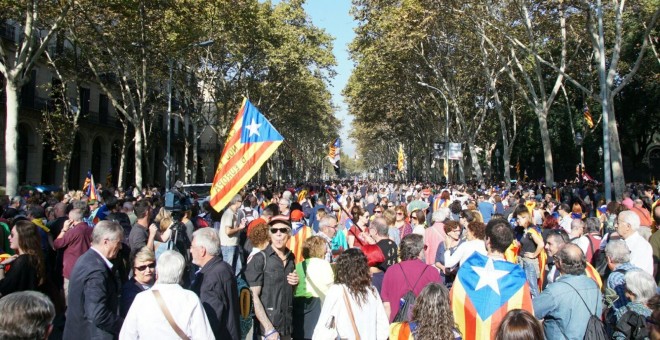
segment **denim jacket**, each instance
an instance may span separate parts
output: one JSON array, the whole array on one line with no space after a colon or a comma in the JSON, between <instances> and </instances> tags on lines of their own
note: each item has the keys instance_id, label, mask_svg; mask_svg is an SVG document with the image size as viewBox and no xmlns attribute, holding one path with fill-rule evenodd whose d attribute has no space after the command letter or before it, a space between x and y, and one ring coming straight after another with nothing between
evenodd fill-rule
<instances>
[{"instance_id":1,"label":"denim jacket","mask_svg":"<svg viewBox=\"0 0 660 340\"><path fill-rule=\"evenodd\" d=\"M539 319L544 319L544 331L546 339L550 340L557 339L583 339L588 321L592 314L601 317L603 305L601 292L594 281L585 275L568 275L564 274L546 288L533 302L535 316Z\"/></svg>"}]
</instances>

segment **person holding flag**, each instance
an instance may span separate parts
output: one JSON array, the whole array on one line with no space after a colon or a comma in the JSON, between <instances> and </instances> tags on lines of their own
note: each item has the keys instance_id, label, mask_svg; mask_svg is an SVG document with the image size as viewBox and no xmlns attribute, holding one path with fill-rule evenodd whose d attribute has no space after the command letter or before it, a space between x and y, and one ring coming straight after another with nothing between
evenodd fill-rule
<instances>
[{"instance_id":1,"label":"person holding flag","mask_svg":"<svg viewBox=\"0 0 660 340\"><path fill-rule=\"evenodd\" d=\"M339 176L340 172L340 158L341 142L340 138L338 138L334 141L335 142L330 144L328 156L327 156L330 161L333 165L335 170L335 174Z\"/></svg>"},{"instance_id":2,"label":"person holding flag","mask_svg":"<svg viewBox=\"0 0 660 340\"><path fill-rule=\"evenodd\" d=\"M486 256L475 252L460 268L451 290L451 304L456 323L465 340L482 339L493 339L502 320L508 311L515 309L523 309L533 313L530 289L523 270L518 265L508 262L504 258L504 253L512 242L514 237L511 227L505 219L496 218L487 223L485 241L488 255Z\"/></svg>"}]
</instances>

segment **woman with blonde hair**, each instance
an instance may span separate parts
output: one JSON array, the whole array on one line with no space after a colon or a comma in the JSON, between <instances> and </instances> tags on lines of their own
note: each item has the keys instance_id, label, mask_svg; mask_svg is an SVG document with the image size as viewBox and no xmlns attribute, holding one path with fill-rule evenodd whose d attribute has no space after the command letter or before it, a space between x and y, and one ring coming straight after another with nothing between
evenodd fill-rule
<instances>
[{"instance_id":1,"label":"woman with blonde hair","mask_svg":"<svg viewBox=\"0 0 660 340\"><path fill-rule=\"evenodd\" d=\"M293 339L311 339L320 314L323 302L327 293L334 281L334 274L330 263L325 260L326 248L326 241L322 238L318 236L313 236L304 241L302 252L305 259L296 265L296 272L299 278L299 283L294 291L293 312Z\"/></svg>"}]
</instances>

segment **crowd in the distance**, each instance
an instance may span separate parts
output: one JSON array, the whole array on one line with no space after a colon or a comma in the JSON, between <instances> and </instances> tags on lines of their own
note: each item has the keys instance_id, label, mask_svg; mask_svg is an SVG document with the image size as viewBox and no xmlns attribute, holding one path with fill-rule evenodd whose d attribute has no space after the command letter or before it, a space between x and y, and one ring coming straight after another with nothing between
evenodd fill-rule
<instances>
[{"instance_id":1,"label":"crowd in the distance","mask_svg":"<svg viewBox=\"0 0 660 340\"><path fill-rule=\"evenodd\" d=\"M46 194L25 191L0 203L0 339L159 339L410 339L581 339L600 330L610 339L660 339L660 298L657 294L660 257L660 209L657 188L633 185L620 202L604 203L596 189L569 185L553 189L537 183L506 188L462 185L404 184L353 181L330 183L244 188L218 213L207 198L190 199L188 204L164 208L164 198L157 189L136 193L102 189L98 202L78 192Z\"/></svg>"}]
</instances>

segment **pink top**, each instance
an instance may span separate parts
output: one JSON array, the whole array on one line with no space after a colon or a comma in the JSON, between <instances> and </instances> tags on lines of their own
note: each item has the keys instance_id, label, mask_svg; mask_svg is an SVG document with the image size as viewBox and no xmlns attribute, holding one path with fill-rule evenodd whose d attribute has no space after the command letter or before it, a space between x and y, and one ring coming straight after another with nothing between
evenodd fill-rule
<instances>
[{"instance_id":1,"label":"pink top","mask_svg":"<svg viewBox=\"0 0 660 340\"><path fill-rule=\"evenodd\" d=\"M441 222L436 222L431 226L426 229L424 235L424 243L427 247L425 254L426 264L430 265L434 265L436 256L436 253L440 243L445 241L446 235L444 228L444 224Z\"/></svg>"}]
</instances>

